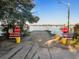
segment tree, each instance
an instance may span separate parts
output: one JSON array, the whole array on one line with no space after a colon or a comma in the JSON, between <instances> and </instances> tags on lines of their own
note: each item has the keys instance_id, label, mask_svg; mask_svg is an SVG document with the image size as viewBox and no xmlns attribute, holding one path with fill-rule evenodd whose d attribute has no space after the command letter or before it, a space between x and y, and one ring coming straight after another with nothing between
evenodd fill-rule
<instances>
[{"instance_id":1,"label":"tree","mask_svg":"<svg viewBox=\"0 0 79 59\"><path fill-rule=\"evenodd\" d=\"M4 20L2 19L6 18L8 21L8 23L13 25L16 21L20 20L21 24L20 22L21 27L23 27L24 23L27 21L31 23L37 22L39 19L37 16L32 15L31 9L32 10L33 9L35 5L32 0L0 0L0 19Z\"/></svg>"}]
</instances>

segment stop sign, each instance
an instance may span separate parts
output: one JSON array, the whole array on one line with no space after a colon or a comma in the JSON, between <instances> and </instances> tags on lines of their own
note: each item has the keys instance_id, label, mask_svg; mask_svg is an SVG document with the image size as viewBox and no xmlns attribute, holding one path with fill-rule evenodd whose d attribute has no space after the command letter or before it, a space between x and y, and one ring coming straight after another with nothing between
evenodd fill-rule
<instances>
[{"instance_id":1,"label":"stop sign","mask_svg":"<svg viewBox=\"0 0 79 59\"><path fill-rule=\"evenodd\" d=\"M65 26L61 28L61 29L63 33L67 33L68 31L68 27Z\"/></svg>"}]
</instances>

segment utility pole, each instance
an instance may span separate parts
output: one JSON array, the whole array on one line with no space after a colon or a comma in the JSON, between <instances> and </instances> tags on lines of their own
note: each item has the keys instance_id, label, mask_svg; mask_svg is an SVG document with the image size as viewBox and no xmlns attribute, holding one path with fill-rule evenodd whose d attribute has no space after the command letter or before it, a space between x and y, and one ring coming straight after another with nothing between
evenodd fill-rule
<instances>
[{"instance_id":1,"label":"utility pole","mask_svg":"<svg viewBox=\"0 0 79 59\"><path fill-rule=\"evenodd\" d=\"M63 2L60 0L57 1L59 2L65 6L67 6L68 10L68 16L67 20L68 19L67 23L68 31L68 35L69 33L70 25L69 27L70 23L70 0L68 0L68 3L67 4Z\"/></svg>"},{"instance_id":2,"label":"utility pole","mask_svg":"<svg viewBox=\"0 0 79 59\"><path fill-rule=\"evenodd\" d=\"M70 25L69 27L70 23L70 0L68 0L68 34L69 36L69 31Z\"/></svg>"}]
</instances>

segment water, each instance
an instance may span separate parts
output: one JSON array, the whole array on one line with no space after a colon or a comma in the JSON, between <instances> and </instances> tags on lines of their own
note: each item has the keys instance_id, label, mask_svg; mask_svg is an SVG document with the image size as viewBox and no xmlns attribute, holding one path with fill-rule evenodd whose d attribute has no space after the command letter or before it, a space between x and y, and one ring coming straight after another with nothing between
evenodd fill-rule
<instances>
[{"instance_id":1,"label":"water","mask_svg":"<svg viewBox=\"0 0 79 59\"><path fill-rule=\"evenodd\" d=\"M38 31L36 30L40 31L45 30L50 30L52 34L53 33L58 34L62 33L60 29L61 29L62 26L48 26L50 25L46 26L39 25L37 26L30 26L30 31ZM70 28L73 28L73 26L70 26Z\"/></svg>"}]
</instances>

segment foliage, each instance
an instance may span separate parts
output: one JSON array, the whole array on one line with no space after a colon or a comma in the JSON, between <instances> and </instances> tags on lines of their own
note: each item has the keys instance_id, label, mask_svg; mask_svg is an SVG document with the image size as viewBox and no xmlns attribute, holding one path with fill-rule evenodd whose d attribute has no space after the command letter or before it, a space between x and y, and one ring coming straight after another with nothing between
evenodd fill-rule
<instances>
[{"instance_id":1,"label":"foliage","mask_svg":"<svg viewBox=\"0 0 79 59\"><path fill-rule=\"evenodd\" d=\"M79 24L76 24L74 27L74 37L79 40Z\"/></svg>"},{"instance_id":2,"label":"foliage","mask_svg":"<svg viewBox=\"0 0 79 59\"><path fill-rule=\"evenodd\" d=\"M23 26L27 20L29 23L33 23L38 21L39 19L39 17L32 15L31 9L32 10L35 6L35 5L32 0L0 0L0 20L3 19L1 20L7 19L9 25L8 26L8 27L12 26L16 21L17 23L19 19L20 21L20 25L22 30L23 28Z\"/></svg>"},{"instance_id":3,"label":"foliage","mask_svg":"<svg viewBox=\"0 0 79 59\"><path fill-rule=\"evenodd\" d=\"M78 33L79 33L79 24L76 24L74 27L74 31Z\"/></svg>"},{"instance_id":4,"label":"foliage","mask_svg":"<svg viewBox=\"0 0 79 59\"><path fill-rule=\"evenodd\" d=\"M31 9L32 10L33 9L35 5L32 1L33 0L0 0L0 19L2 19L6 17L7 17L9 21L11 20L15 20L13 19L22 21L26 22L24 21L29 21L31 23L36 22L40 19L36 16L32 15Z\"/></svg>"}]
</instances>

